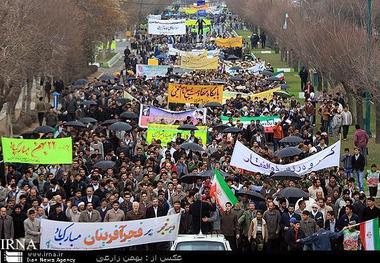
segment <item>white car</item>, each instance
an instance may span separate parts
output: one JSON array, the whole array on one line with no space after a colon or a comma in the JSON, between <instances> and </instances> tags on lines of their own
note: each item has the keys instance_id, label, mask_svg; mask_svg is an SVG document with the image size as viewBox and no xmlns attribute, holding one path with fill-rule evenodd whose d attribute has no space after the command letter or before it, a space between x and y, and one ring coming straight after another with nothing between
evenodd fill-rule
<instances>
[{"instance_id":1,"label":"white car","mask_svg":"<svg viewBox=\"0 0 380 263\"><path fill-rule=\"evenodd\" d=\"M179 235L177 239L173 243L170 250L173 251L232 251L229 242L225 239L224 235L218 234L207 235L201 234L196 235Z\"/></svg>"}]
</instances>

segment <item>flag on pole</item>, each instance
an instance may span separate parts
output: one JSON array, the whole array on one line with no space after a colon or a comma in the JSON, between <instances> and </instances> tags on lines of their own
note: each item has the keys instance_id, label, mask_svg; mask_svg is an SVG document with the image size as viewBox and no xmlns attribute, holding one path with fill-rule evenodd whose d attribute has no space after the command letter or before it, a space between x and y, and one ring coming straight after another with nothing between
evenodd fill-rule
<instances>
[{"instance_id":1,"label":"flag on pole","mask_svg":"<svg viewBox=\"0 0 380 263\"><path fill-rule=\"evenodd\" d=\"M380 251L380 247L379 226L379 220L378 218L360 223L360 238L362 242L364 249L368 251Z\"/></svg>"},{"instance_id":2,"label":"flag on pole","mask_svg":"<svg viewBox=\"0 0 380 263\"><path fill-rule=\"evenodd\" d=\"M285 31L288 27L288 16L289 18L288 13L285 13L285 19L283 27L283 28Z\"/></svg>"},{"instance_id":3,"label":"flag on pole","mask_svg":"<svg viewBox=\"0 0 380 263\"><path fill-rule=\"evenodd\" d=\"M214 177L212 181L211 191L210 192L211 196L214 197L221 210L224 211L226 202L230 202L234 206L238 201L236 197L227 184L224 180L223 176L222 175L219 170L215 169L214 170Z\"/></svg>"},{"instance_id":4,"label":"flag on pole","mask_svg":"<svg viewBox=\"0 0 380 263\"><path fill-rule=\"evenodd\" d=\"M285 79L284 75L284 71L280 71L276 73L272 76L275 77L276 77L280 79L280 80L284 80Z\"/></svg>"}]
</instances>

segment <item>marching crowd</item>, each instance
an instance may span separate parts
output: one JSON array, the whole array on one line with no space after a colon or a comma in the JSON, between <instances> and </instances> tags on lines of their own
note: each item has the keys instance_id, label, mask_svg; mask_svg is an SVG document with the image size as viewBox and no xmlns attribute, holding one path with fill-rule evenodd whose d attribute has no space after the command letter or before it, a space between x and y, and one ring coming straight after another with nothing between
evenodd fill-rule
<instances>
[{"instance_id":1,"label":"marching crowd","mask_svg":"<svg viewBox=\"0 0 380 263\"><path fill-rule=\"evenodd\" d=\"M167 37L150 37L143 33L137 33L129 48L125 49L125 69L114 79L89 83L81 87L66 87L62 94L62 107L58 113L53 107L40 116L48 126L54 127L54 132L29 135L35 138L51 138L72 137L74 158L72 165L56 165L2 164L2 184L0 188L0 239L27 239L39 243L41 219L78 222L107 222L143 219L181 213L180 234L219 233L225 236L234 251L343 250L357 250L361 247L356 223L380 217L380 210L375 204L379 179L379 171L377 165L367 163L367 152L368 134L357 125L354 137L355 150L345 149L339 169L327 169L311 173L299 180L275 180L259 173L249 173L229 165L235 142L238 140L263 157L273 162L285 164L305 158L323 150L337 140L342 132L344 140L352 123L352 117L343 94L323 92L318 98L309 82L305 86L305 101L274 95L273 100L255 98L254 94L285 83L268 81L268 77L262 74L251 74L244 68L238 69L235 76L243 80L234 81L222 65L217 71L198 71L153 78L134 77L136 64L146 64L149 57L167 54ZM200 105L167 104L166 93L168 83L207 84L214 80L222 80L226 90L237 91L237 86L243 86L244 91L252 97L238 95L226 101L223 105L207 108L207 122L199 124L209 127L207 141L203 141L192 132L188 138L183 137L180 131L172 141L164 146L159 139L148 144L146 140L146 129L139 128L137 117L128 118L127 122L134 128L129 132L116 132L106 129L113 120L125 120L120 116L124 111L138 115L141 103L179 111ZM236 204L227 203L224 209L218 206L210 191L211 183L210 177L185 183L180 179L189 174L198 174L213 169L218 169L229 175L224 179L240 201ZM280 140L288 136L299 136L303 141L296 146L303 151L300 155L283 159L276 157L273 153L284 146ZM266 132L260 121L252 121L247 127L240 122L234 122L232 117L265 116L280 115L280 120L273 126L273 132ZM293 200L278 197L278 192L287 187L295 187L303 190L310 197ZM222 124L220 115L231 117L227 125L240 128L242 132L235 134L225 133L217 127ZM84 117L94 118L96 122L91 122L84 128L67 127L66 121L78 120ZM197 143L205 150L200 153L182 149L180 145L185 142ZM177 48L181 48L187 43L191 46L193 38L173 39ZM104 159L116 163L113 167L97 168L95 164ZM249 196L245 191L255 191L260 197ZM190 119L176 124L193 124ZM250 63L261 63L260 58L255 58ZM269 63L264 70L274 71ZM369 195L365 194L365 184L369 190ZM213 24L224 23L222 18ZM317 125L317 118L321 119L321 126ZM171 58L167 63L177 58Z\"/></svg>"}]
</instances>

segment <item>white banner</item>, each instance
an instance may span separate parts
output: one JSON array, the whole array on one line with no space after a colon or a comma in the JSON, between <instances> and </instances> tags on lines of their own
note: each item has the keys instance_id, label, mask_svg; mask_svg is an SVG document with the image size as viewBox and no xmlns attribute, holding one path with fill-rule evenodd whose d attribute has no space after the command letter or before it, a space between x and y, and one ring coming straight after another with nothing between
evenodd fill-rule
<instances>
[{"instance_id":1,"label":"white banner","mask_svg":"<svg viewBox=\"0 0 380 263\"><path fill-rule=\"evenodd\" d=\"M322 169L339 166L341 142L339 141L320 152L306 158L290 164L283 165L270 162L254 152L240 142L238 140L235 145L230 164L233 166L252 172L257 172L268 175L272 172L277 172L287 170L293 171L300 175L304 175L313 171L317 171Z\"/></svg>"},{"instance_id":2,"label":"white banner","mask_svg":"<svg viewBox=\"0 0 380 263\"><path fill-rule=\"evenodd\" d=\"M184 51L174 48L173 45L168 45L169 49L169 52L168 50L169 55L174 56L179 55L177 56L193 55L197 55L202 54L207 51L208 58L209 57L215 57L219 56L220 52L220 50L218 49L210 50L202 49L200 50L194 49L191 51Z\"/></svg>"},{"instance_id":3,"label":"white banner","mask_svg":"<svg viewBox=\"0 0 380 263\"><path fill-rule=\"evenodd\" d=\"M149 20L148 21L148 34L157 35L185 35L186 33L186 28L185 21L184 19L176 20L172 19L166 20L159 20L151 19Z\"/></svg>"},{"instance_id":4,"label":"white banner","mask_svg":"<svg viewBox=\"0 0 380 263\"><path fill-rule=\"evenodd\" d=\"M114 222L92 223L61 222L57 221L41 219L41 238L40 243L41 249L54 250L96 250L118 248L158 242L174 241L178 235L180 214L168 216L141 220Z\"/></svg>"}]
</instances>

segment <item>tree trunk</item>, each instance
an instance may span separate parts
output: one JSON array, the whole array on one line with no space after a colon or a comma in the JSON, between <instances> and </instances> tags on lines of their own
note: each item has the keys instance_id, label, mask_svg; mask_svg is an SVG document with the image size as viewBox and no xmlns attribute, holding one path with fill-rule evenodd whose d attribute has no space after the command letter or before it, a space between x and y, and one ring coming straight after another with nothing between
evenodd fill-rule
<instances>
[{"instance_id":1,"label":"tree trunk","mask_svg":"<svg viewBox=\"0 0 380 263\"><path fill-rule=\"evenodd\" d=\"M376 144L380 144L380 102L376 102L375 105L375 110L376 126L376 130L375 135L376 133L376 140L375 138Z\"/></svg>"},{"instance_id":2,"label":"tree trunk","mask_svg":"<svg viewBox=\"0 0 380 263\"><path fill-rule=\"evenodd\" d=\"M32 98L31 97L34 79L33 77L29 78L28 78L27 82L26 93L26 97L24 99L26 102L26 112L30 112L31 110L31 102Z\"/></svg>"},{"instance_id":3,"label":"tree trunk","mask_svg":"<svg viewBox=\"0 0 380 263\"><path fill-rule=\"evenodd\" d=\"M356 98L356 124L359 124L362 129L364 126L363 106L363 100L362 96L357 95Z\"/></svg>"},{"instance_id":4,"label":"tree trunk","mask_svg":"<svg viewBox=\"0 0 380 263\"><path fill-rule=\"evenodd\" d=\"M322 91L322 77L320 72L318 72L318 84L317 89L318 91Z\"/></svg>"}]
</instances>

